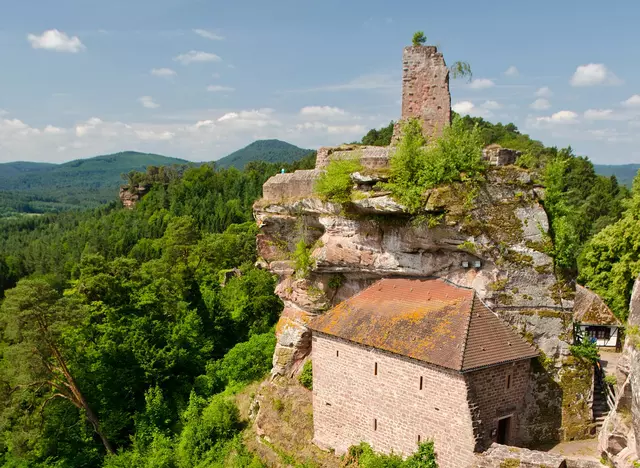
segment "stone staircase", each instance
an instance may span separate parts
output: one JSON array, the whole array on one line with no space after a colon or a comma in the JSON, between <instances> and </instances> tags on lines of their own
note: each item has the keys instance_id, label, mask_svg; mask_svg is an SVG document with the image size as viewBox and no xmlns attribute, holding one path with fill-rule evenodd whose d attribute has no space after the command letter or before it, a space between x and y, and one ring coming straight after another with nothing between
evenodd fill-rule
<instances>
[{"instance_id":1,"label":"stone staircase","mask_svg":"<svg viewBox=\"0 0 640 468\"><path fill-rule=\"evenodd\" d=\"M594 384L593 406L592 407L594 424L597 432L599 432L610 409L607 402L607 398L604 387L604 384L601 379L596 378Z\"/></svg>"}]
</instances>

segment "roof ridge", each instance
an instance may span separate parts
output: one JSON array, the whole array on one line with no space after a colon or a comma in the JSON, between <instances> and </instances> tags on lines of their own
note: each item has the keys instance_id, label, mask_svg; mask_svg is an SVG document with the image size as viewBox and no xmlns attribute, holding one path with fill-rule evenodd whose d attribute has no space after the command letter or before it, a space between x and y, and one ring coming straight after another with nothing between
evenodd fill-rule
<instances>
[{"instance_id":1,"label":"roof ridge","mask_svg":"<svg viewBox=\"0 0 640 468\"><path fill-rule=\"evenodd\" d=\"M461 351L460 358L460 364L458 370L462 371L464 364L464 359L468 342L470 327L473 314L473 308L474 310L473 304L475 300L476 296L476 292L474 289L471 299L471 303L469 309L469 315L464 332L464 337L465 337Z\"/></svg>"}]
</instances>

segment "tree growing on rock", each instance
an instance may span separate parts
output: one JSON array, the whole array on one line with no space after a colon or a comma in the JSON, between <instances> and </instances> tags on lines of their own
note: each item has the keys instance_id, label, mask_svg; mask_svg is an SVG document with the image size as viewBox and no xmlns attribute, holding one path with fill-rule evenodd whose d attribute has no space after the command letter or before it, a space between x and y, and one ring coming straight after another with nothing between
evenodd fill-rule
<instances>
[{"instance_id":1,"label":"tree growing on rock","mask_svg":"<svg viewBox=\"0 0 640 468\"><path fill-rule=\"evenodd\" d=\"M412 41L413 45L416 46L424 45L426 43L427 39L423 31L418 31L414 33Z\"/></svg>"}]
</instances>

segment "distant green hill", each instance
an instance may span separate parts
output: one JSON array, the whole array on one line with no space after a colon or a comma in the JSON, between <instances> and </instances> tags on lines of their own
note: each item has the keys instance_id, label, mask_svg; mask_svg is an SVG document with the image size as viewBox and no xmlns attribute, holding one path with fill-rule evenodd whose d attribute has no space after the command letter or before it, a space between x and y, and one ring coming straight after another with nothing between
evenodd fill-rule
<instances>
[{"instance_id":1,"label":"distant green hill","mask_svg":"<svg viewBox=\"0 0 640 468\"><path fill-rule=\"evenodd\" d=\"M243 148L215 162L217 167L225 168L228 167L235 167L242 170L247 163L260 160L268 162L285 162L290 163L300 159L314 150L300 148L286 142L275 139L269 140L258 140Z\"/></svg>"},{"instance_id":2,"label":"distant green hill","mask_svg":"<svg viewBox=\"0 0 640 468\"><path fill-rule=\"evenodd\" d=\"M640 168L640 164L626 164L624 165L594 165L596 173L605 176L615 175L619 183L626 186L631 187L634 178Z\"/></svg>"},{"instance_id":3,"label":"distant green hill","mask_svg":"<svg viewBox=\"0 0 640 468\"><path fill-rule=\"evenodd\" d=\"M129 151L119 153L72 161L62 164L15 162L0 164L0 217L7 216L17 213L38 213L96 206L116 199L119 187L122 183L121 174L134 170L144 171L147 166L166 166L176 164L189 164L186 160L153 154Z\"/></svg>"}]
</instances>

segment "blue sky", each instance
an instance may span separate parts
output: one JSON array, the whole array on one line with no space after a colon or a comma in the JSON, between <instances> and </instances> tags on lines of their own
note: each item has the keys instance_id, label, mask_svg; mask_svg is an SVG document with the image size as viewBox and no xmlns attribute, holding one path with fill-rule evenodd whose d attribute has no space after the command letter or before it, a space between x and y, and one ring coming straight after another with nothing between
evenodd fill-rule
<instances>
[{"instance_id":1,"label":"blue sky","mask_svg":"<svg viewBox=\"0 0 640 468\"><path fill-rule=\"evenodd\" d=\"M640 1L624 0L614 2L565 0L526 2L496 0L447 2L360 0L300 0L242 1L168 0L35 0L19 2L0 1L0 162L22 160L57 162L129 149L154 152L198 161L216 159L259 138L279 138L306 148L357 140L368 130L400 117L401 51L416 30L425 30L429 43L438 45L449 63L462 59L471 63L475 82L452 81L452 104L458 112L482 116L493 122L511 122L546 145L571 146L597 163L640 163L640 27Z\"/></svg>"}]
</instances>

